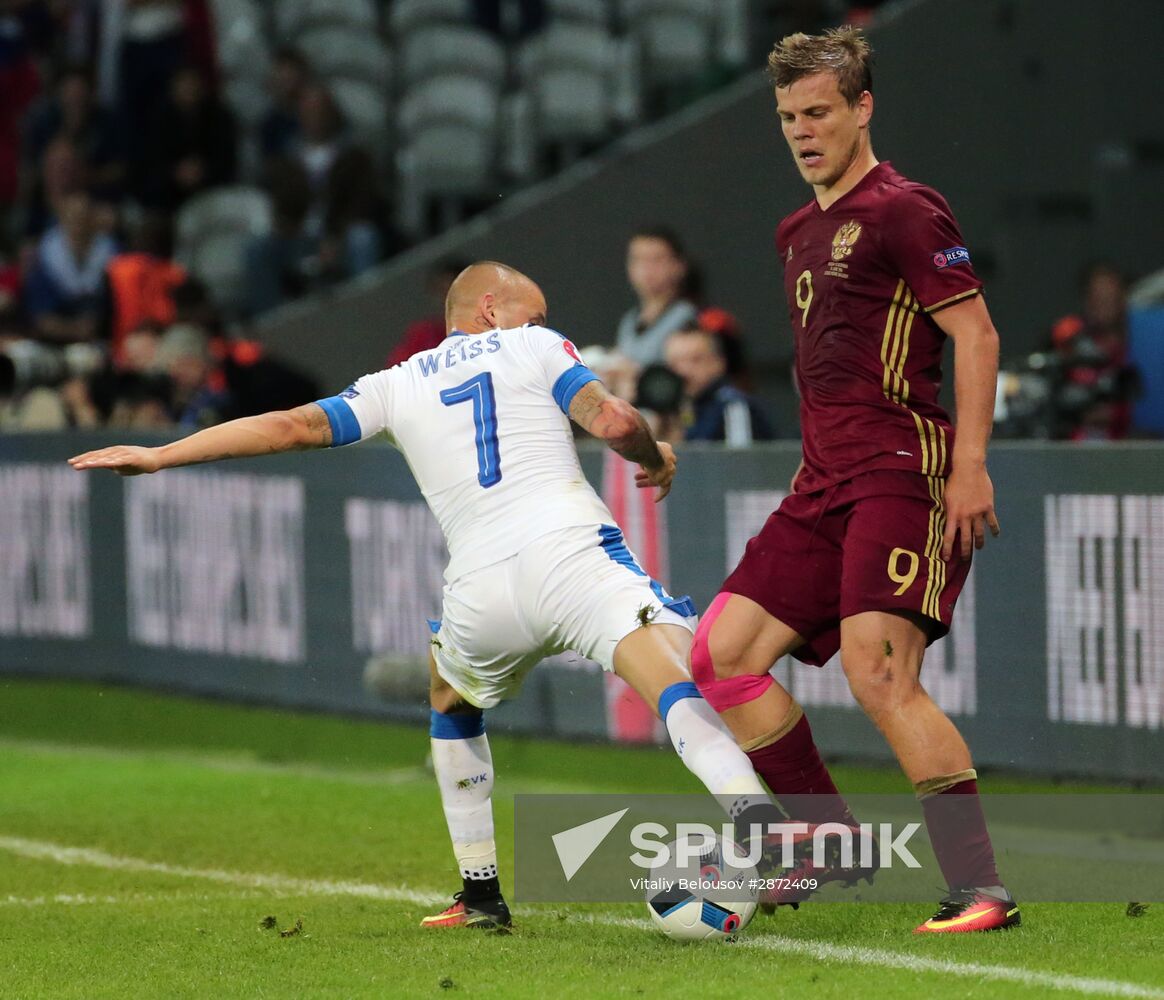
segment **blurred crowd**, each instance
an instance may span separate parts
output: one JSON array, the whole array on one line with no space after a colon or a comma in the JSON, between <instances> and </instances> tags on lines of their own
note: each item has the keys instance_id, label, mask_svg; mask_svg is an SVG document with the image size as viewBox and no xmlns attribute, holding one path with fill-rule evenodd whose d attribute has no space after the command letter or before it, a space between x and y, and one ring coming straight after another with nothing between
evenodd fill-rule
<instances>
[{"instance_id":1,"label":"blurred crowd","mask_svg":"<svg viewBox=\"0 0 1164 1000\"><path fill-rule=\"evenodd\" d=\"M210 0L0 0L0 379L0 429L179 425L192 428L277 405L299 404L315 392L310 380L265 356L257 344L229 337L213 293L174 260L173 218L189 199L239 179L242 150L235 115L220 97ZM354 275L378 262L392 242L382 223L371 157L350 142L331 95L314 82L303 58L291 50L278 54L270 78L270 106L261 124L260 162L254 168L273 199L275 228L247 248L246 300L232 318L245 318L316 287Z\"/></svg>"},{"instance_id":2,"label":"blurred crowd","mask_svg":"<svg viewBox=\"0 0 1164 1000\"><path fill-rule=\"evenodd\" d=\"M1119 440L1147 433L1133 425L1134 405L1143 393L1143 379L1131 355L1129 328L1129 282L1127 276L1111 263L1101 261L1085 265L1078 278L1079 300L1077 309L1053 321L1042 349L1026 357L1008 361L1000 373L995 413L996 432L1007 437L1083 441Z\"/></svg>"},{"instance_id":3,"label":"blurred crowd","mask_svg":"<svg viewBox=\"0 0 1164 1000\"><path fill-rule=\"evenodd\" d=\"M245 143L233 112L220 96L211 0L0 0L0 430L107 426L196 428L228 418L303 402L320 394L310 378L265 355L259 344L228 333L240 322L293 298L363 272L402 246L387 213L374 156L351 137L335 99L300 52L290 47L275 51L268 80L267 110ZM755 392L760 380L749 364L742 330L730 310L703 297L698 272L675 232L662 225L640 228L627 239L626 274L634 299L606 346L586 348L585 357L616 392L648 411L664 440L722 441L735 447L797 433L795 426L777 427ZM1139 379L1128 359L1127 280L1110 265L1097 264L1082 276L1079 309L1052 324L1044 350L1007 367L1000 382L996 420L1003 435L1083 440L1127 437ZM270 200L272 225L245 245L243 294L225 317L214 293L174 259L174 217L188 201L243 177L259 180ZM396 363L444 338L443 318L436 314L404 331L387 363ZM429 291L438 300L465 261L445 261L431 273ZM545 15L542 2L521 0L516 31L535 32ZM499 2L473 4L480 24L502 32ZM820 3L805 3L804 18L823 16Z\"/></svg>"},{"instance_id":4,"label":"blurred crowd","mask_svg":"<svg viewBox=\"0 0 1164 1000\"><path fill-rule=\"evenodd\" d=\"M719 441L736 448L779 437L798 437L797 427L778 427L754 392L759 380L749 363L741 330L732 312L702 299L698 274L675 233L664 226L640 228L627 243L626 274L638 302L621 317L612 348L588 347L583 355L614 391L651 414L658 436L669 441ZM1128 277L1112 264L1101 261L1086 265L1079 274L1079 308L1050 324L1041 350L1001 370L996 405L996 432L1000 436L1076 441L1117 440L1148 434L1149 428L1133 426L1134 403L1144 394L1144 381L1130 354Z\"/></svg>"},{"instance_id":5,"label":"blurred crowd","mask_svg":"<svg viewBox=\"0 0 1164 1000\"><path fill-rule=\"evenodd\" d=\"M301 52L290 46L274 51L267 82L267 108L254 130L244 130L223 97L211 0L0 0L0 312L0 430L179 424L191 428L272 405L292 405L310 397L310 381L265 357L257 344L229 336L227 330L288 300L359 274L400 248L374 154L354 140L335 98ZM186 271L174 258L175 225L185 205L241 180L259 184L269 199L271 225L259 227L244 248L241 295L233 302ZM710 339L696 336L703 328L685 290L682 320L690 335L689 386L710 377L721 396L737 377L739 338L730 316L710 314ZM545 19L545 3L475 0L470 7L480 27L519 39L535 32ZM663 363L662 340L630 330L629 336L654 346L634 349L628 361L644 369ZM646 291L645 322L670 290ZM643 282L672 281L648 261ZM722 363L734 366L727 375L708 376ZM700 346L718 360L700 359Z\"/></svg>"},{"instance_id":6,"label":"blurred crowd","mask_svg":"<svg viewBox=\"0 0 1164 1000\"><path fill-rule=\"evenodd\" d=\"M174 214L200 193L238 180L244 155L234 114L219 96L210 0L0 0L0 87L5 95L0 121L0 428L5 430L103 426L196 428L246 413L302 402L317 393L310 380L265 355L257 343L232 337L210 290L174 260ZM257 131L257 174L271 200L272 226L245 247L245 301L229 319L244 320L291 298L366 271L399 245L383 210L373 157L351 139L335 99L298 51L287 47L275 53L269 79L269 106ZM701 302L696 272L674 232L659 226L633 234L628 251L628 278L639 303L622 318L613 349L590 349L588 357L616 389L652 413L661 436L673 440L718 440L740 445L774 436L772 424L754 397L740 330L731 312ZM444 338L443 322L436 317L408 329L389 361L394 363ZM542 5L521 4L522 30L536 30ZM433 275L433 294L439 297L463 261ZM498 4L478 4L484 24Z\"/></svg>"},{"instance_id":7,"label":"blurred crowd","mask_svg":"<svg viewBox=\"0 0 1164 1000\"><path fill-rule=\"evenodd\" d=\"M739 447L778 436L764 406L752 395L753 377L738 322L728 310L703 302L697 268L691 263L677 234L664 225L638 229L627 242L627 278L636 302L622 317L612 336L613 346L582 346L581 356L613 393L631 402L646 413L657 436L666 441L720 441ZM427 291L434 313L410 325L386 359L385 367L401 363L417 352L434 348L445 339L445 324L441 308L451 282L470 261L450 256L436 262L427 275Z\"/></svg>"},{"instance_id":8,"label":"blurred crowd","mask_svg":"<svg viewBox=\"0 0 1164 1000\"><path fill-rule=\"evenodd\" d=\"M739 325L730 311L704 301L699 274L676 233L663 225L641 227L628 238L625 271L636 301L620 318L612 348L587 348L583 355L602 376L613 392L630 400L650 415L659 438L669 441L719 441L737 448L777 436L762 404L751 394L753 379Z\"/></svg>"}]
</instances>

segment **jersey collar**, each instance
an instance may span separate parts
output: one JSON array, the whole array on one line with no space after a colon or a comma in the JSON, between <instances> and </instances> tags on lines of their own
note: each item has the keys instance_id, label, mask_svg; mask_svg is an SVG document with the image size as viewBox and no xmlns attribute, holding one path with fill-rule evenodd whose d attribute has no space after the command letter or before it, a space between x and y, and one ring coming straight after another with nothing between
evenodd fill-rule
<instances>
[{"instance_id":1,"label":"jersey collar","mask_svg":"<svg viewBox=\"0 0 1164 1000\"><path fill-rule=\"evenodd\" d=\"M833 213L837 206L858 192L864 189L894 169L889 161L883 160L871 169L848 191L826 209L822 209L814 194L812 204L816 212L821 215L828 215Z\"/></svg>"}]
</instances>

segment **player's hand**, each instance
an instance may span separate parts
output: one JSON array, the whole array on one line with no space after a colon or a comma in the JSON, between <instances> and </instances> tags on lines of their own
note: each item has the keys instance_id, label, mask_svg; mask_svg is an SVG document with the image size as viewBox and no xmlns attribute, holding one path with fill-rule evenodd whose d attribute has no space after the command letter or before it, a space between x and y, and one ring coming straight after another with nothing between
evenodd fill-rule
<instances>
[{"instance_id":1,"label":"player's hand","mask_svg":"<svg viewBox=\"0 0 1164 1000\"><path fill-rule=\"evenodd\" d=\"M946 524L941 551L942 560L949 561L953 557L955 536L959 538L959 553L964 561L971 558L972 548L981 549L985 543L985 529L987 525L995 538L1000 534L1000 525L995 513L993 486L984 464L979 463L963 467L956 463L945 487Z\"/></svg>"},{"instance_id":2,"label":"player's hand","mask_svg":"<svg viewBox=\"0 0 1164 1000\"><path fill-rule=\"evenodd\" d=\"M677 463L677 459L671 446L665 442L658 442L658 449L663 458L663 464L659 467L652 470L641 465L635 475L636 488L643 488L658 487L653 501L657 503L666 497L670 490L675 473Z\"/></svg>"},{"instance_id":3,"label":"player's hand","mask_svg":"<svg viewBox=\"0 0 1164 1000\"><path fill-rule=\"evenodd\" d=\"M68 459L69 464L76 470L99 469L109 469L123 476L129 476L156 472L162 467L157 448L119 445L88 452Z\"/></svg>"}]
</instances>

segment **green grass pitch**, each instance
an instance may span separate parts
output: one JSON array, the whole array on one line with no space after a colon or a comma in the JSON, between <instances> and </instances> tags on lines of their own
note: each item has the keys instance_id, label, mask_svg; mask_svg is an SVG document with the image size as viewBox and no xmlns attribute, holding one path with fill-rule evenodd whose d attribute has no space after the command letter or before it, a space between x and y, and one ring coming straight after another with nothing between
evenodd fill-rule
<instances>
[{"instance_id":1,"label":"green grass pitch","mask_svg":"<svg viewBox=\"0 0 1164 1000\"><path fill-rule=\"evenodd\" d=\"M0 998L16 998L437 997L961 997L1112 996L1164 998L1164 906L1132 920L1120 904L1026 904L1023 927L1007 934L916 939L909 931L926 914L916 906L824 904L758 917L736 944L677 945L647 927L643 906L517 906L513 935L422 931L416 923L458 888L437 793L424 765L428 739L422 729L226 705L92 685L0 680ZM523 791L694 791L694 781L668 751L581 746L493 736L498 834L505 883L512 870L512 794ZM903 791L902 779L890 770L836 767L840 786L853 791ZM991 790L1048 790L1042 783L992 780Z\"/></svg>"}]
</instances>

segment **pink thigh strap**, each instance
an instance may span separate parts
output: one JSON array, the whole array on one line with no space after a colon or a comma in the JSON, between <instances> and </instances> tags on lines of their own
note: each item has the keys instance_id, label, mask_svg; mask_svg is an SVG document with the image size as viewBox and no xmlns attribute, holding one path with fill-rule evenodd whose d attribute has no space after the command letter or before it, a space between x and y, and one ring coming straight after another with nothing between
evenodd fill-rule
<instances>
[{"instance_id":1,"label":"pink thigh strap","mask_svg":"<svg viewBox=\"0 0 1164 1000\"><path fill-rule=\"evenodd\" d=\"M769 673L758 675L747 674L724 678L717 677L708 644L711 629L726 603L732 595L728 592L721 592L715 598L701 619L694 638L691 654L691 665L692 677L703 697L717 712L749 702L761 696L773 683L773 679Z\"/></svg>"}]
</instances>

